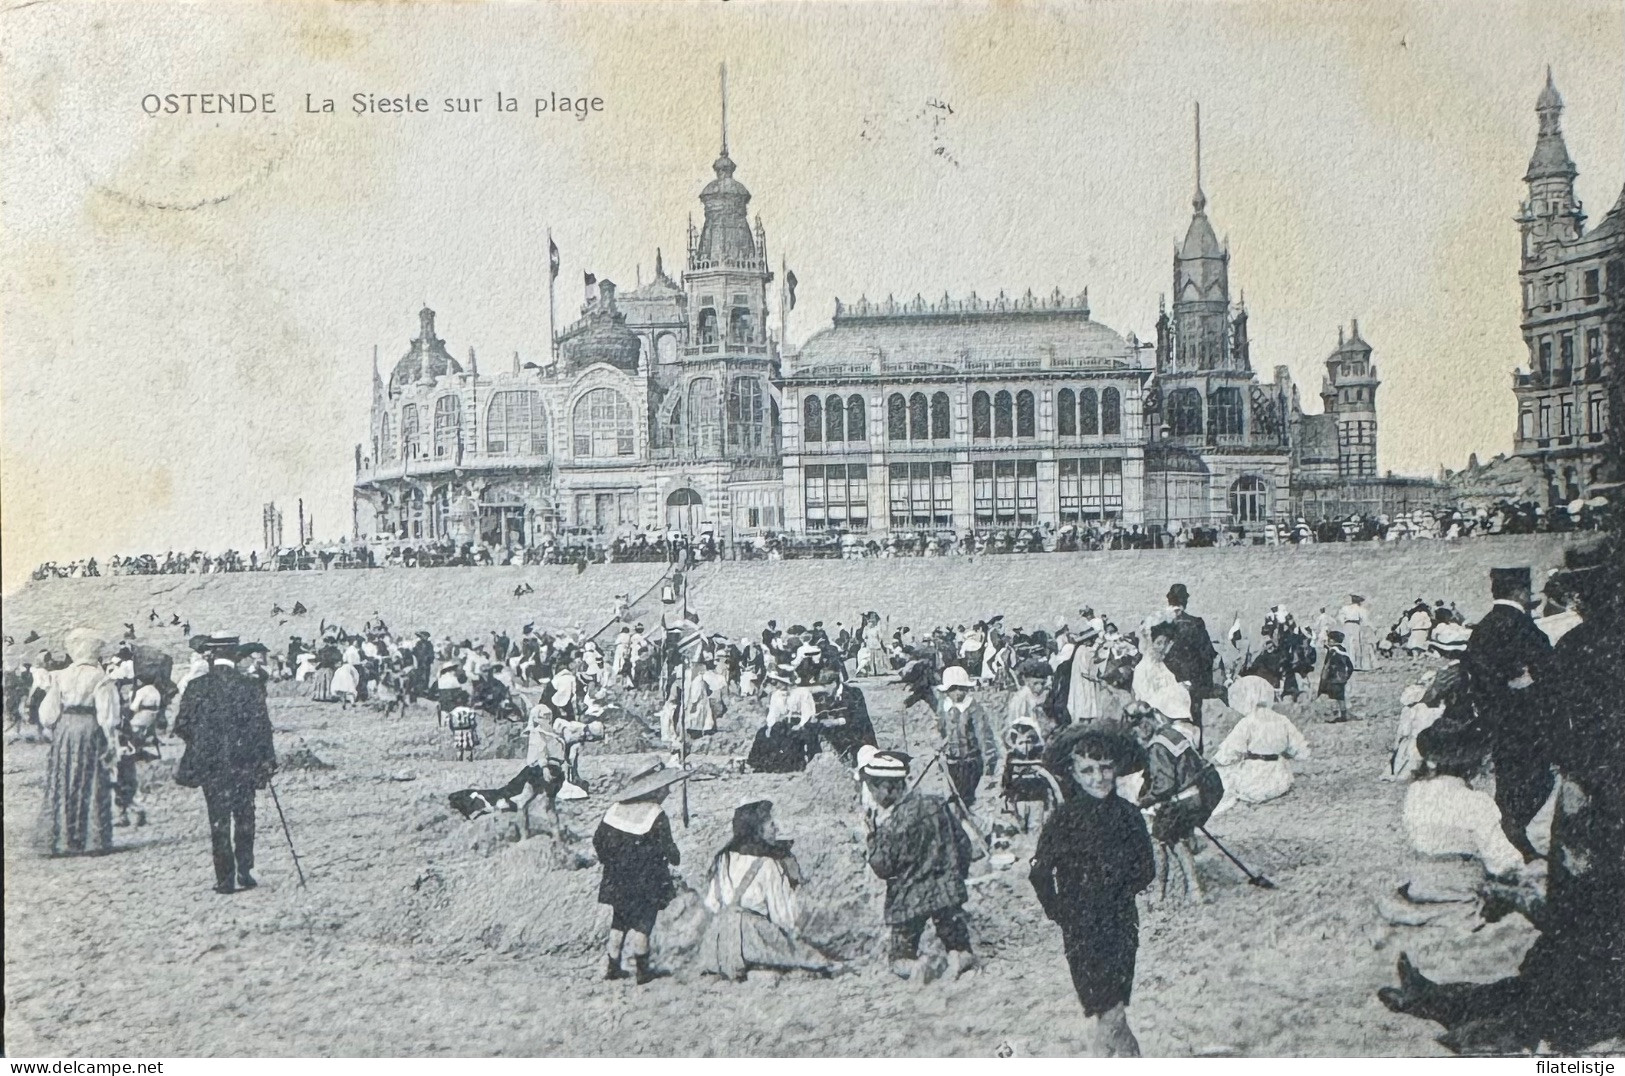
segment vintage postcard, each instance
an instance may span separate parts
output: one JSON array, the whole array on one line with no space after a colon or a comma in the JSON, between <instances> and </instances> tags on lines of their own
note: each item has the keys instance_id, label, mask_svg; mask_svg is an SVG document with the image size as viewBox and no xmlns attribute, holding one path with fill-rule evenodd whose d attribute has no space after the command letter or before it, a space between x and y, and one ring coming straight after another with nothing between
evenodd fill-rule
<instances>
[{"instance_id":1,"label":"vintage postcard","mask_svg":"<svg viewBox=\"0 0 1625 1076\"><path fill-rule=\"evenodd\" d=\"M0 417L3 421L5 1051L13 1058L407 1058L613 1056L1254 1058L1605 1055L1625 1050L1625 629L1619 541L1625 298L1625 9L1608 2L630 3L8 2L0 14Z\"/></svg>"}]
</instances>

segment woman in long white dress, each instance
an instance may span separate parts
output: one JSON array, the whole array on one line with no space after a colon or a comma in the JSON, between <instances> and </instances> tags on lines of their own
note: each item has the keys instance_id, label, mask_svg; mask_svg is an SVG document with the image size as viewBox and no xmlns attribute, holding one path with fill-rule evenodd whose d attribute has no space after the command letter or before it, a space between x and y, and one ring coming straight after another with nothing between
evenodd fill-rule
<instances>
[{"instance_id":1,"label":"woman in long white dress","mask_svg":"<svg viewBox=\"0 0 1625 1076\"><path fill-rule=\"evenodd\" d=\"M120 703L117 687L98 662L105 643L95 631L81 628L68 633L65 645L73 664L55 673L40 708L40 724L51 732L51 747L47 767L40 839L46 853L53 855L106 852L112 848L114 776Z\"/></svg>"},{"instance_id":2,"label":"woman in long white dress","mask_svg":"<svg viewBox=\"0 0 1625 1076\"><path fill-rule=\"evenodd\" d=\"M1368 616L1364 597L1357 594L1351 594L1349 602L1340 611L1339 616L1345 638L1345 644L1356 671L1369 671L1373 664L1372 653L1374 649L1374 640L1370 639L1367 628Z\"/></svg>"}]
</instances>

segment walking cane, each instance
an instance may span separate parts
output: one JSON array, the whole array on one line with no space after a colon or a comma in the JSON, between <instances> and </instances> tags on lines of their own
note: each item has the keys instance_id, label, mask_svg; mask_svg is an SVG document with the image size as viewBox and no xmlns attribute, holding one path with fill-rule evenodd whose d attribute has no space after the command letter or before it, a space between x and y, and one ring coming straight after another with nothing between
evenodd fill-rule
<instances>
[{"instance_id":1,"label":"walking cane","mask_svg":"<svg viewBox=\"0 0 1625 1076\"><path fill-rule=\"evenodd\" d=\"M306 880L300 864L300 858L293 844L290 831L274 785L268 782L267 786L271 794L277 813L295 865L298 878L298 886L302 888L306 887Z\"/></svg>"},{"instance_id":2,"label":"walking cane","mask_svg":"<svg viewBox=\"0 0 1625 1076\"><path fill-rule=\"evenodd\" d=\"M1248 879L1249 884L1266 889L1272 889L1276 888L1275 884L1261 873L1256 874L1252 871L1211 834L1204 826L1197 826L1197 831L1203 834L1227 858L1241 870Z\"/></svg>"}]
</instances>

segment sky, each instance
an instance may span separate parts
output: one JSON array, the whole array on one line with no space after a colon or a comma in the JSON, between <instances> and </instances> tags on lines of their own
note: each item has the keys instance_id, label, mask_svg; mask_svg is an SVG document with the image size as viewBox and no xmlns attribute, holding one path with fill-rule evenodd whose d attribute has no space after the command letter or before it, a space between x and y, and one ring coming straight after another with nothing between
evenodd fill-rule
<instances>
[{"instance_id":1,"label":"sky","mask_svg":"<svg viewBox=\"0 0 1625 1076\"><path fill-rule=\"evenodd\" d=\"M791 345L827 325L837 299L1089 290L1095 320L1149 340L1193 196L1192 103L1203 106L1203 184L1215 229L1230 244L1232 297L1246 296L1255 369L1289 366L1310 411L1339 328L1357 317L1379 368L1380 467L1418 475L1510 450L1516 416L1510 374L1520 363L1517 212L1547 63L1567 104L1563 127L1592 223L1615 202L1625 176L1625 16L1619 3L772 3L737 0L724 4L31 4L0 14L0 457L0 564L8 591L40 560L184 548L257 547L263 503L280 504L290 536L301 497L321 539L349 533L354 446L366 438L374 348L385 373L407 348L425 302L454 355L494 367L547 354L547 229L560 247L559 321L574 319L584 270L629 285L651 273L657 247L675 271L719 142L718 63L730 65L730 151L766 228L769 256L799 278ZM274 115L147 114L145 94L274 93ZM427 99L429 113L355 115L355 94ZM584 119L534 109L549 94L604 101ZM445 98L480 98L479 113L440 112ZM519 110L493 112L499 92Z\"/></svg>"}]
</instances>

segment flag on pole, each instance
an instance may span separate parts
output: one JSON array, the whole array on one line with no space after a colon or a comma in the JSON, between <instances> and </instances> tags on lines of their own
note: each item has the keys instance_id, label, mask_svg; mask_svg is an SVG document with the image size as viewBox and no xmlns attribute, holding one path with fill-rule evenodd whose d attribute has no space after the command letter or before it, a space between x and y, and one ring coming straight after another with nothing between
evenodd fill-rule
<instances>
[{"instance_id":1,"label":"flag on pole","mask_svg":"<svg viewBox=\"0 0 1625 1076\"><path fill-rule=\"evenodd\" d=\"M559 274L561 265L560 258L560 251L550 236L548 240L549 256L550 278L556 279Z\"/></svg>"},{"instance_id":2,"label":"flag on pole","mask_svg":"<svg viewBox=\"0 0 1625 1076\"><path fill-rule=\"evenodd\" d=\"M785 277L787 292L787 305L789 309L793 309L796 301L796 289L798 281L793 271L786 270Z\"/></svg>"},{"instance_id":3,"label":"flag on pole","mask_svg":"<svg viewBox=\"0 0 1625 1076\"><path fill-rule=\"evenodd\" d=\"M597 280L595 274L588 272L584 272L584 284L586 288L590 289L596 284Z\"/></svg>"}]
</instances>

